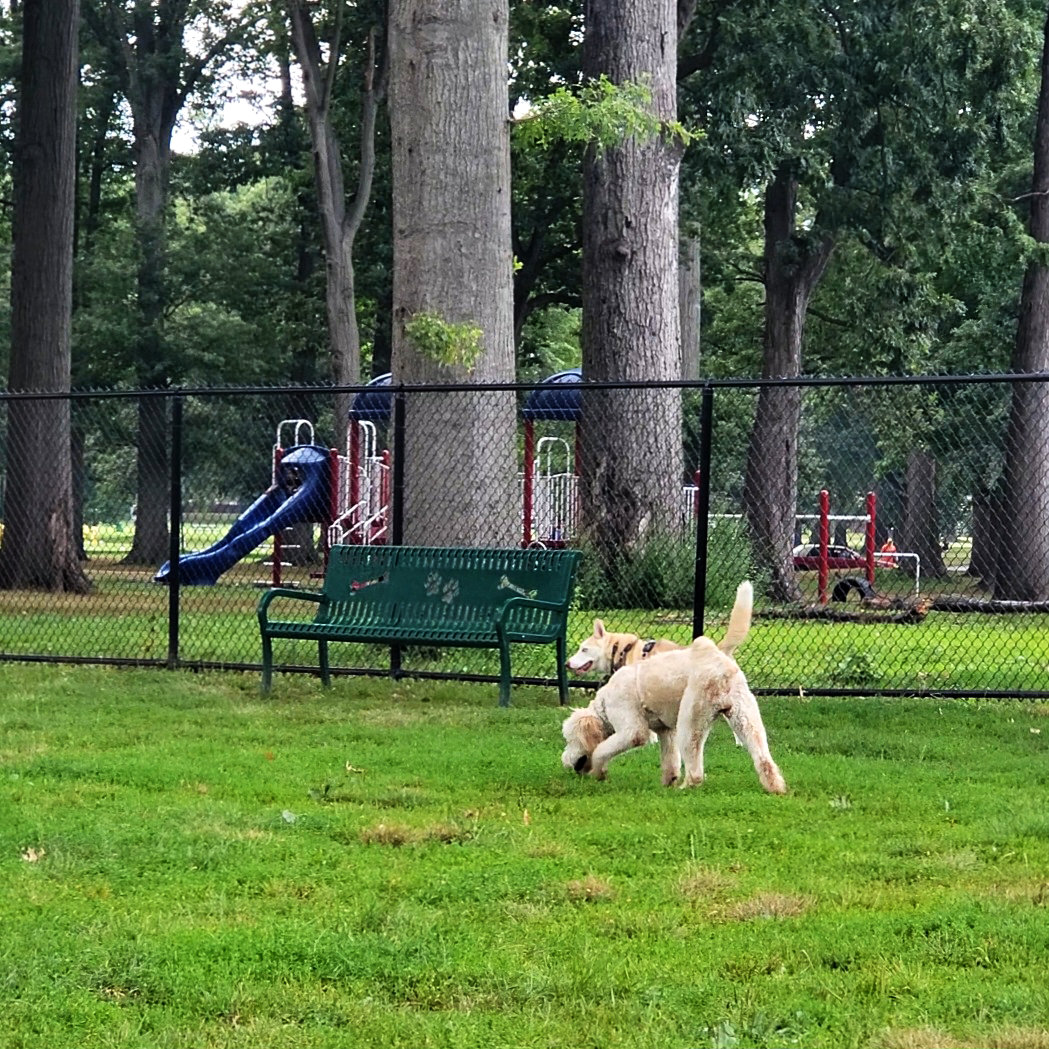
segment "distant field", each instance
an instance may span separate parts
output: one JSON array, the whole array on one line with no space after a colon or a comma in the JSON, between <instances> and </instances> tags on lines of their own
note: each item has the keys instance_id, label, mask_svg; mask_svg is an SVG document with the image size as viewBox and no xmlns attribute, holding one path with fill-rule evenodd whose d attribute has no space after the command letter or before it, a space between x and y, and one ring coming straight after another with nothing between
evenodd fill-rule
<instances>
[{"instance_id":1,"label":"distant field","mask_svg":"<svg viewBox=\"0 0 1049 1049\"><path fill-rule=\"evenodd\" d=\"M1049 616L930 613L921 624L814 622L764 618L765 608L759 595L753 632L740 654L755 689L797 692L831 688L907 690L918 694L938 690L1049 691ZM169 591L153 582L154 568L120 564L131 542L131 525L88 528L88 572L95 590L87 596L0 591L0 655L25 654L164 661L169 649ZM179 656L189 662L257 664L261 657L255 610L262 590L272 584L271 544L267 541L227 572L216 586L182 588L179 606ZM607 628L686 642L691 638L692 609L579 609L573 613L568 639L573 644L590 633L595 615L604 618ZM497 656L492 652L407 650L405 668L456 674L498 674ZM334 645L332 655L334 667L388 669L389 650L375 646ZM552 649L516 646L512 667L518 676L551 678L556 674ZM201 549L223 536L234 518L230 516L189 524L183 540L188 549ZM954 571L942 580L924 580L922 593L985 597L975 579ZM278 663L312 667L317 663L314 644L278 641L275 652ZM912 597L912 584L901 572L879 568L875 588L887 597ZM297 568L283 567L282 584L318 589L320 566ZM710 608L705 615L705 630L716 638L724 628L727 608ZM797 573L807 603L817 602L817 572ZM831 572L830 589L845 574Z\"/></svg>"}]
</instances>

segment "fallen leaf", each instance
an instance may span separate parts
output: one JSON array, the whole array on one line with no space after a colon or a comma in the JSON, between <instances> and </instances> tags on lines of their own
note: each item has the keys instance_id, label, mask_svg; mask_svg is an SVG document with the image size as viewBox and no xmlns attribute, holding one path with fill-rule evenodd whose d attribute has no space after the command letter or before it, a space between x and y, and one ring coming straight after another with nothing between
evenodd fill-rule
<instances>
[{"instance_id":1,"label":"fallen leaf","mask_svg":"<svg viewBox=\"0 0 1049 1049\"><path fill-rule=\"evenodd\" d=\"M363 774L365 770L358 768L347 762L345 765L345 771L348 773L354 773Z\"/></svg>"},{"instance_id":2,"label":"fallen leaf","mask_svg":"<svg viewBox=\"0 0 1049 1049\"><path fill-rule=\"evenodd\" d=\"M523 812L523 823L527 826L531 824L531 818L528 810L526 808Z\"/></svg>"},{"instance_id":3,"label":"fallen leaf","mask_svg":"<svg viewBox=\"0 0 1049 1049\"><path fill-rule=\"evenodd\" d=\"M46 856L46 850L42 847L38 848L34 847L29 847L21 852L21 858L27 862L37 862Z\"/></svg>"}]
</instances>

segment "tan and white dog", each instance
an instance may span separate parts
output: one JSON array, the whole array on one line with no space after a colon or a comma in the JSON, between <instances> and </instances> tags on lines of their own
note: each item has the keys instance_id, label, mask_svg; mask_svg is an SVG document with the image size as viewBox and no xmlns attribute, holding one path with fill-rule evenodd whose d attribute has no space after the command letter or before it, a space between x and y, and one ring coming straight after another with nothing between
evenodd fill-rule
<instances>
[{"instance_id":1,"label":"tan and white dog","mask_svg":"<svg viewBox=\"0 0 1049 1049\"><path fill-rule=\"evenodd\" d=\"M703 782L703 750L712 725L719 716L727 719L738 741L748 748L762 786L771 793L786 794L786 784L770 753L758 704L732 654L749 632L753 598L752 586L747 580L739 585L726 636L718 646L707 637L699 637L688 647L662 653L615 671L588 707L573 710L562 727L566 745L561 758L565 768L603 780L611 758L646 743L654 731L660 744L663 785L669 786L678 781L684 762L683 788Z\"/></svg>"},{"instance_id":2,"label":"tan and white dog","mask_svg":"<svg viewBox=\"0 0 1049 1049\"><path fill-rule=\"evenodd\" d=\"M576 674L584 674L592 671L604 678L624 666L639 662L661 652L677 650L684 647L668 639L642 640L638 634L608 631L600 618L594 618L593 633L579 645L578 649L566 662L566 668Z\"/></svg>"}]
</instances>

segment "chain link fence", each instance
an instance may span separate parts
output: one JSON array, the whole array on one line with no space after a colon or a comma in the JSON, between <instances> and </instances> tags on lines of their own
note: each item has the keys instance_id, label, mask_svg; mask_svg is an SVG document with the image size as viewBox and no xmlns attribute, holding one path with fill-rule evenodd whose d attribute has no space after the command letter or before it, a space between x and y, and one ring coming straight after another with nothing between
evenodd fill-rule
<instances>
[{"instance_id":1,"label":"chain link fence","mask_svg":"<svg viewBox=\"0 0 1049 1049\"><path fill-rule=\"evenodd\" d=\"M738 657L756 691L800 694L1049 696L1049 451L1049 386L1042 376L778 383L592 384L572 370L533 384L431 387L392 386L387 375L364 387L75 394L59 400L70 421L74 529L87 592L20 588L13 566L44 544L27 540L19 509L56 485L68 468L60 453L41 451L29 396L0 399L0 474L4 530L0 553L0 658L258 670L261 649L255 612L262 591L275 585L320 589L328 549L335 543L440 546L572 546L582 551L568 648L593 633L688 642L697 631L720 637L740 579L756 583L754 626ZM402 672L494 681L499 674L495 652L418 647L402 652ZM331 651L333 673L388 673L392 654L380 646L338 644ZM516 645L512 662L519 680L554 682L553 650ZM282 671L315 668L315 644L277 641L275 661Z\"/></svg>"}]
</instances>

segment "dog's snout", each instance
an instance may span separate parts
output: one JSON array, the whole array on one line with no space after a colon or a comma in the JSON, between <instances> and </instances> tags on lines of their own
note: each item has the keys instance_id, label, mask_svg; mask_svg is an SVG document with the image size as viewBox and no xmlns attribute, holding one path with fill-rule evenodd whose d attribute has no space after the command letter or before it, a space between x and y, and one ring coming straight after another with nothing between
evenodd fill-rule
<instances>
[{"instance_id":1,"label":"dog's snout","mask_svg":"<svg viewBox=\"0 0 1049 1049\"><path fill-rule=\"evenodd\" d=\"M576 773L583 774L589 770L590 764L590 760L589 756L584 754L577 759L573 766Z\"/></svg>"}]
</instances>

